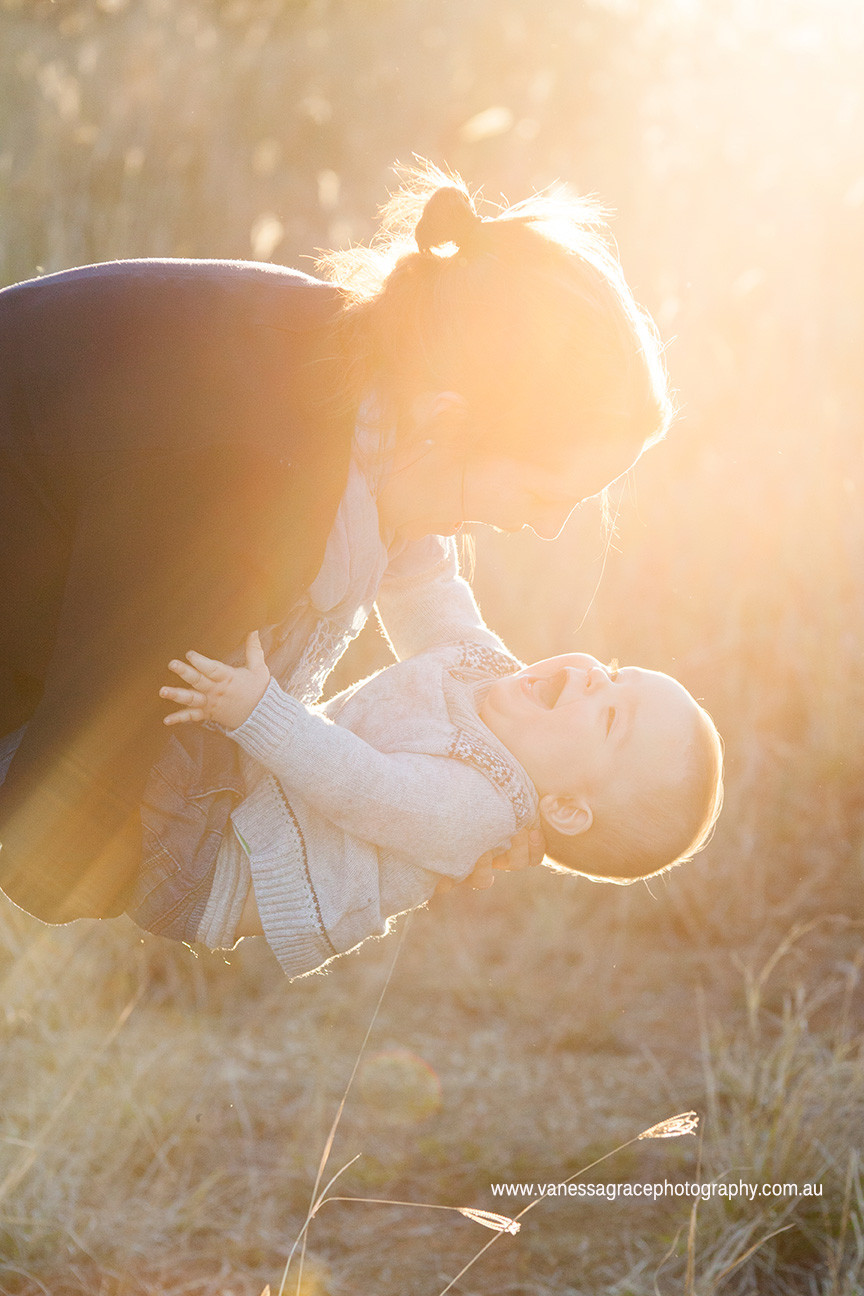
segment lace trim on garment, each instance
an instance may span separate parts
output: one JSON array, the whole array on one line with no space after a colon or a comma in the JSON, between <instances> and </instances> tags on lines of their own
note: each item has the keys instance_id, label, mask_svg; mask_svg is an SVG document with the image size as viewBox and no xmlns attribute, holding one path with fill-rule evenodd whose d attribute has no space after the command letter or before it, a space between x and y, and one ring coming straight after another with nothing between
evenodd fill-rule
<instances>
[{"instance_id":1,"label":"lace trim on garment","mask_svg":"<svg viewBox=\"0 0 864 1296\"><path fill-rule=\"evenodd\" d=\"M286 690L295 698L306 705L313 705L319 700L329 675L356 634L352 627L348 629L322 617L317 622L314 630L307 640L302 654L286 682Z\"/></svg>"},{"instance_id":2,"label":"lace trim on garment","mask_svg":"<svg viewBox=\"0 0 864 1296\"><path fill-rule=\"evenodd\" d=\"M477 672L496 678L507 676L520 669L522 665L517 659L499 650L493 649L483 644L467 642L459 645L460 659L450 671L467 672Z\"/></svg>"},{"instance_id":3,"label":"lace trim on garment","mask_svg":"<svg viewBox=\"0 0 864 1296\"><path fill-rule=\"evenodd\" d=\"M373 403L367 402L361 410L356 429L348 480L327 540L321 566L311 585L284 621L262 632L262 643L269 666L285 691L306 705L315 704L320 698L330 672L366 622L388 563L388 552L381 539L376 499L377 484L385 465L388 437L382 432Z\"/></svg>"},{"instance_id":4,"label":"lace trim on garment","mask_svg":"<svg viewBox=\"0 0 864 1296\"><path fill-rule=\"evenodd\" d=\"M534 820L536 811L520 780L513 771L512 765L474 735L461 729L449 745L447 755L472 766L486 777L506 795L512 804L519 829Z\"/></svg>"},{"instance_id":5,"label":"lace trim on garment","mask_svg":"<svg viewBox=\"0 0 864 1296\"><path fill-rule=\"evenodd\" d=\"M510 800L519 827L532 822L536 815L536 809L513 762L497 752L481 735L484 728L478 718L477 723L479 732L474 732L460 724L446 754L472 766L490 780ZM471 642L459 645L459 658L449 672L454 679L478 685L484 692L493 679L511 675L521 668L521 663L510 655L482 644ZM475 689L475 705L479 696Z\"/></svg>"}]
</instances>

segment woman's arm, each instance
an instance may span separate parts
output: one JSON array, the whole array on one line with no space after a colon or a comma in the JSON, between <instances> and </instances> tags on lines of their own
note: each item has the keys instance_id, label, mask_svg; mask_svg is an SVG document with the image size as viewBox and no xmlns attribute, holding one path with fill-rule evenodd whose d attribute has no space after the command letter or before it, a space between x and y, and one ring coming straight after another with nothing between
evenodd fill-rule
<instances>
[{"instance_id":1,"label":"woman's arm","mask_svg":"<svg viewBox=\"0 0 864 1296\"><path fill-rule=\"evenodd\" d=\"M485 625L470 584L460 575L455 539L429 536L410 545L389 567L380 586L376 607L382 627L395 656L401 660L437 646L465 639L476 641L504 654L512 655L501 639ZM545 843L539 823L516 832L507 851L486 852L478 858L472 872L465 880L475 889L486 889L494 883L494 870L515 871L541 863L545 853ZM447 890L453 883L445 877L439 889Z\"/></svg>"},{"instance_id":2,"label":"woman's arm","mask_svg":"<svg viewBox=\"0 0 864 1296\"><path fill-rule=\"evenodd\" d=\"M379 588L376 607L383 630L397 659L402 660L435 647L465 639L472 639L498 651L510 653L505 644L485 624L469 584L459 573L455 539L431 535L409 545L389 566Z\"/></svg>"}]
</instances>

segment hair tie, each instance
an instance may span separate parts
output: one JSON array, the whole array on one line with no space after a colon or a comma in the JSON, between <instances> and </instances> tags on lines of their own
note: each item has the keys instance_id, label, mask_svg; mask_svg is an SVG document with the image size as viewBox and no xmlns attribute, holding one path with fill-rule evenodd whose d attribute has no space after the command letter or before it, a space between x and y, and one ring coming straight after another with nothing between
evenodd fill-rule
<instances>
[{"instance_id":1,"label":"hair tie","mask_svg":"<svg viewBox=\"0 0 864 1296\"><path fill-rule=\"evenodd\" d=\"M455 244L462 255L474 249L484 220L475 212L470 197L462 190L452 185L436 189L427 200L414 232L418 248L421 253L428 253L434 248L449 243Z\"/></svg>"}]
</instances>

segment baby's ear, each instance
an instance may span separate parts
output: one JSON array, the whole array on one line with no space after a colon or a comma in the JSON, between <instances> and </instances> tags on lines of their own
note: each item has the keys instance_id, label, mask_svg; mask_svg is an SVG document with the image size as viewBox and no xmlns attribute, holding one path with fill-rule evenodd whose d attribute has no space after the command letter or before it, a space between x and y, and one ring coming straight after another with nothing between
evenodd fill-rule
<instances>
[{"instance_id":1,"label":"baby's ear","mask_svg":"<svg viewBox=\"0 0 864 1296\"><path fill-rule=\"evenodd\" d=\"M580 796L556 796L548 794L541 798L539 806L541 815L550 826L563 835L576 836L589 830L593 822L593 812L589 804Z\"/></svg>"}]
</instances>

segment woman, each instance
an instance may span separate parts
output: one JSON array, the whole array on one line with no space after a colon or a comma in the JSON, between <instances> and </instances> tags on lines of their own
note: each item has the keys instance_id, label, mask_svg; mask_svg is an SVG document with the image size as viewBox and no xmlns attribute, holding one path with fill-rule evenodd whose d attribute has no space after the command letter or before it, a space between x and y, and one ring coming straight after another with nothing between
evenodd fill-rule
<instances>
[{"instance_id":1,"label":"woman","mask_svg":"<svg viewBox=\"0 0 864 1296\"><path fill-rule=\"evenodd\" d=\"M480 616L462 580L446 564L446 537L468 520L555 537L574 506L626 470L668 426L669 404L659 346L585 204L542 196L486 219L477 215L465 188L436 174L396 196L374 248L330 259L330 285L278 267L219 262L149 261L113 263L54 274L0 291L0 344L3 422L0 431L1 733L13 758L0 795L0 885L18 904L50 922L120 912L141 854L138 802L164 739L157 694L168 659L194 643L221 657L256 627L270 627L268 646L297 672L297 696L313 697L348 640L361 629L389 565L411 590L406 617L422 620L426 585L454 609L454 625ZM204 734L201 749L183 752L183 788L170 783L156 794L177 821L194 822L195 849L212 856L239 786L224 758L227 739ZM404 250L405 226L413 229L417 250ZM170 852L153 867L171 870Z\"/></svg>"}]
</instances>

